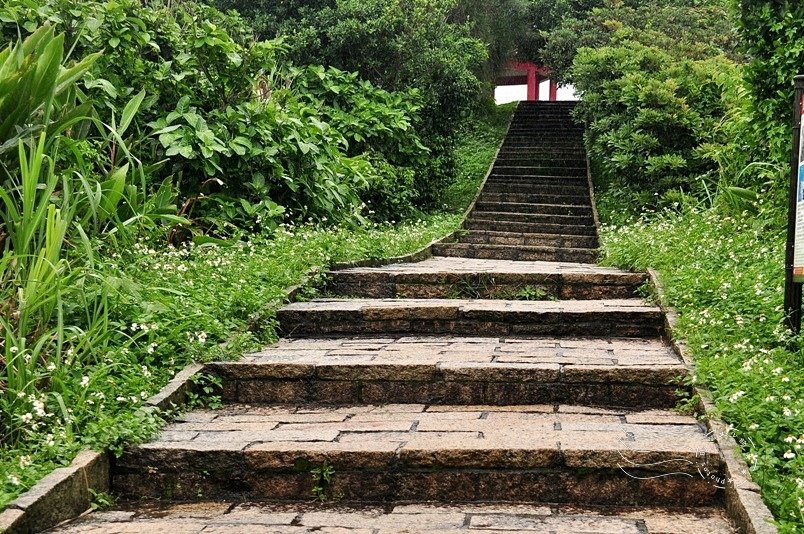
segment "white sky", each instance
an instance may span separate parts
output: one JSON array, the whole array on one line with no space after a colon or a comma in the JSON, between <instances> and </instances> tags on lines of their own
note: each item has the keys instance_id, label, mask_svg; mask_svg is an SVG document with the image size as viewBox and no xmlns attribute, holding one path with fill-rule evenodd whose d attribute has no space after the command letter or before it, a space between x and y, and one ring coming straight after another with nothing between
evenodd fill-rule
<instances>
[{"instance_id":1,"label":"white sky","mask_svg":"<svg viewBox=\"0 0 804 534\"><path fill-rule=\"evenodd\" d=\"M502 104L527 99L527 85L514 85L512 86L499 86L495 88L495 100L497 104ZM558 86L557 97L558 101L567 100L577 100L573 86ZM549 100L549 80L540 82L539 93L540 100Z\"/></svg>"}]
</instances>

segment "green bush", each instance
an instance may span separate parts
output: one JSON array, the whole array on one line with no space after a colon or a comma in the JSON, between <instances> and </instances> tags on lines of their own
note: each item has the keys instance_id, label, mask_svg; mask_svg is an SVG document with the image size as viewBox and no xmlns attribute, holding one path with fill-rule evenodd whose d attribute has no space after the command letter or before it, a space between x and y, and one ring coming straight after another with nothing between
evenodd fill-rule
<instances>
[{"instance_id":1,"label":"green bush","mask_svg":"<svg viewBox=\"0 0 804 534\"><path fill-rule=\"evenodd\" d=\"M67 33L67 42L76 58L102 47L107 51L81 82L81 97L96 101L99 120L108 123L136 93L147 91L130 129L140 134L128 143L132 151L147 156L144 175L153 188L171 177L187 200L185 210L204 226L225 233L237 232L237 228L274 228L283 218L359 222L363 219L364 192L381 177L367 159L382 160L396 169L382 168L382 176L407 175L409 169L425 168L431 162L413 128L419 118L420 100L414 93L390 93L335 69L289 67L284 44L274 41L254 42L246 23L235 14L225 14L209 6L190 1L170 6L126 0L120 2L48 0L36 6L22 0L10 0L0 10L3 35L12 36L19 27L29 30L48 20ZM92 144L73 145L82 160L104 158ZM414 185L403 179L401 197L415 199ZM415 182L426 183L421 172L417 172Z\"/></svg>"},{"instance_id":2,"label":"green bush","mask_svg":"<svg viewBox=\"0 0 804 534\"><path fill-rule=\"evenodd\" d=\"M257 23L265 24L259 33L268 38L283 36L290 49L290 56L298 64L321 64L359 73L365 79L388 91L418 90L422 108L413 126L431 155L414 165L415 173L414 188L416 205L424 208L436 206L443 192L455 175L455 135L460 122L480 98L488 95L476 74L482 67L487 56L485 45L471 36L469 24L452 22L455 0L338 0L297 3L283 2L257 3L224 0L220 5L238 9Z\"/></svg>"},{"instance_id":3,"label":"green bush","mask_svg":"<svg viewBox=\"0 0 804 534\"><path fill-rule=\"evenodd\" d=\"M721 123L732 105L724 96L739 82L740 70L734 63L723 56L700 60L680 59L661 49L624 39L610 46L593 49L585 48L579 50L568 77L584 97L577 109L577 115L588 124L587 146L602 179L611 183L658 195L673 189L700 190L705 179L716 171L716 163L709 158L702 147L722 144L731 141L725 137Z\"/></svg>"},{"instance_id":4,"label":"green bush","mask_svg":"<svg viewBox=\"0 0 804 534\"><path fill-rule=\"evenodd\" d=\"M737 59L734 52L736 45L730 10L724 0L712 0L701 2L686 0L655 0L643 1L629 0L603 3L597 0L591 0L566 10L554 9L552 17L538 24L544 31L543 45L531 55L550 67L557 79L564 80L579 49L610 46L626 37L630 40L669 51L675 56L690 59L703 59L724 54L733 59Z\"/></svg>"},{"instance_id":5,"label":"green bush","mask_svg":"<svg viewBox=\"0 0 804 534\"><path fill-rule=\"evenodd\" d=\"M752 138L754 160L759 161L771 161L785 166L788 162L791 139L789 128L793 101L793 76L804 73L804 6L801 2L788 0L746 0L739 3L738 27L742 48L750 59L744 75L751 91L753 114L747 128Z\"/></svg>"}]
</instances>

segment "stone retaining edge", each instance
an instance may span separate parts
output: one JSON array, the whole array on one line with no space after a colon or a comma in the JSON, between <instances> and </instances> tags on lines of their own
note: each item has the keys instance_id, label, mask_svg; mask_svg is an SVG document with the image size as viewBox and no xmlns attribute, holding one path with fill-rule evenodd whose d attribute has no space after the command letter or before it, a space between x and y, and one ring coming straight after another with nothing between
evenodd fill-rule
<instances>
[{"instance_id":1,"label":"stone retaining edge","mask_svg":"<svg viewBox=\"0 0 804 534\"><path fill-rule=\"evenodd\" d=\"M338 262L333 264L329 270L341 270L351 268L374 267L381 267L385 265L400 263L414 263L422 261L432 257L432 249L434 245L445 243L451 243L456 241L458 236L464 231L463 226L469 215L473 210L492 171L509 130L516 111L515 109L509 118L505 133L501 138L492 160L486 173L472 201L464 212L462 217L461 228L441 238L437 238L419 250L405 255L382 259L378 259L358 260L350 262Z\"/></svg>"},{"instance_id":2,"label":"stone retaining edge","mask_svg":"<svg viewBox=\"0 0 804 534\"><path fill-rule=\"evenodd\" d=\"M0 534L26 534L40 532L77 517L90 509L93 498L92 492L108 492L110 488L110 468L111 458L109 453L83 449L73 460L69 466L55 469L27 491L8 504L5 510L0 513ZM141 409L145 411L164 410L185 405L194 385L191 379L205 368L202 364L192 363L179 372L161 390L146 401Z\"/></svg>"},{"instance_id":3,"label":"stone retaining edge","mask_svg":"<svg viewBox=\"0 0 804 534\"><path fill-rule=\"evenodd\" d=\"M591 163L587 152L585 157L586 161L587 173L588 186L591 203L593 220L595 227L597 236L599 237L601 228L598 211L596 205L594 191L594 187L591 170Z\"/></svg>"},{"instance_id":4,"label":"stone retaining edge","mask_svg":"<svg viewBox=\"0 0 804 534\"><path fill-rule=\"evenodd\" d=\"M752 479L746 463L742 458L739 446L730 432L730 428L723 422L710 416L716 409L708 390L695 386L693 391L701 398L695 411L705 416L705 423L711 437L719 447L723 458L726 470L725 504L727 516L741 534L778 534L778 529L772 524L773 516L761 498L760 488ZM696 365L684 341L676 338L675 333L678 321L678 312L664 304L664 287L659 280L657 271L648 268L649 280L659 296L658 305L665 314L665 331L672 349L692 371Z\"/></svg>"}]
</instances>

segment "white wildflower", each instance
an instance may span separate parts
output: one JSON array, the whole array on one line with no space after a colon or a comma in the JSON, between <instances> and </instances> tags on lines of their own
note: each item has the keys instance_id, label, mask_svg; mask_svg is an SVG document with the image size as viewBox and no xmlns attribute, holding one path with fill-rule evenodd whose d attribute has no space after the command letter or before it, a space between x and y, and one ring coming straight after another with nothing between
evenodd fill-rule
<instances>
[{"instance_id":1,"label":"white wildflower","mask_svg":"<svg viewBox=\"0 0 804 534\"><path fill-rule=\"evenodd\" d=\"M730 396L729 399L730 402L734 403L745 395L745 391L739 390Z\"/></svg>"},{"instance_id":2,"label":"white wildflower","mask_svg":"<svg viewBox=\"0 0 804 534\"><path fill-rule=\"evenodd\" d=\"M46 414L44 403L40 400L36 400L31 404L33 404L33 408L35 413L40 417L44 417Z\"/></svg>"}]
</instances>

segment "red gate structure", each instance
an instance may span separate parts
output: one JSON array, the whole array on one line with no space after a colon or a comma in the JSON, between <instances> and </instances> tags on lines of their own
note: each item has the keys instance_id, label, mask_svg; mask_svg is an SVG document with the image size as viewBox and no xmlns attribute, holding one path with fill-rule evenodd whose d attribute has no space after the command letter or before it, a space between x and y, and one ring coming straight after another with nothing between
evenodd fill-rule
<instances>
[{"instance_id":1,"label":"red gate structure","mask_svg":"<svg viewBox=\"0 0 804 534\"><path fill-rule=\"evenodd\" d=\"M533 101L539 100L539 87L542 80L549 79L550 71L546 67L540 66L530 62L511 62L507 66L503 74L496 79L496 86L527 85L527 101ZM554 80L550 79L549 92L549 101L557 101L557 84Z\"/></svg>"}]
</instances>

